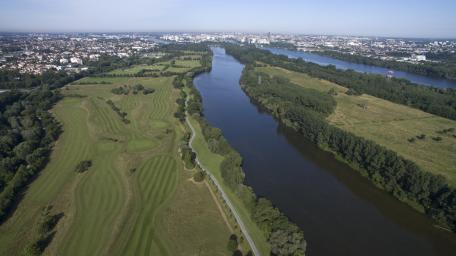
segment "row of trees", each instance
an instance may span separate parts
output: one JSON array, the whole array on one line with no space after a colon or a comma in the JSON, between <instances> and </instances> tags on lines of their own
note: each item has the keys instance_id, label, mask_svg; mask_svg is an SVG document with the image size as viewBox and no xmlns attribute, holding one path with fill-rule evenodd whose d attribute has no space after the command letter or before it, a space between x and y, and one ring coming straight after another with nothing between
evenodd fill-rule
<instances>
[{"instance_id":1,"label":"row of trees","mask_svg":"<svg viewBox=\"0 0 456 256\"><path fill-rule=\"evenodd\" d=\"M323 100L314 100L314 104L322 104L320 108L313 105L297 103L295 99L289 95L297 95L296 88L305 94L310 92L297 86L291 88L286 80L272 78L262 73L255 71L252 65L248 64L242 75L241 82L246 93L253 99L264 107L285 124L299 131L304 137L318 145L335 153L348 162L355 166L374 183L392 194L399 199L422 209L431 217L442 225L456 232L456 190L448 185L444 178L422 170L414 163L405 159L393 152L371 141L357 136L329 124L326 120L328 105L326 98L331 95L323 93L319 96L314 92L310 94ZM262 83L257 83L260 75ZM278 89L282 92L277 93Z\"/></svg>"},{"instance_id":2,"label":"row of trees","mask_svg":"<svg viewBox=\"0 0 456 256\"><path fill-rule=\"evenodd\" d=\"M0 89L22 89L40 87L38 86L46 85L52 88L58 88L73 81L77 80L83 77L89 73L84 72L72 74L68 74L62 71L57 71L51 70L44 72L40 75L30 74L23 74L16 70L0 70Z\"/></svg>"},{"instance_id":3,"label":"row of trees","mask_svg":"<svg viewBox=\"0 0 456 256\"><path fill-rule=\"evenodd\" d=\"M316 52L318 54L332 57L338 59L361 64L377 66L384 67L391 69L403 71L431 77L447 79L452 80L456 80L456 63L440 62L425 62L417 64L410 63L406 62L400 62L392 60L383 60L376 58L367 57L360 55L337 52L337 51L328 51Z\"/></svg>"},{"instance_id":4,"label":"row of trees","mask_svg":"<svg viewBox=\"0 0 456 256\"><path fill-rule=\"evenodd\" d=\"M4 220L11 208L17 198L17 196L33 178L47 163L53 143L58 137L62 130L60 125L48 111L61 97L59 93L48 88L41 88L28 93L23 93L14 91L0 94L0 221Z\"/></svg>"},{"instance_id":5,"label":"row of trees","mask_svg":"<svg viewBox=\"0 0 456 256\"><path fill-rule=\"evenodd\" d=\"M203 135L209 146L210 151L225 157L220 166L223 181L241 200L249 211L252 218L263 232L265 237L271 246L271 253L274 255L304 255L306 248L306 242L302 231L283 214L278 208L274 207L270 201L264 198L258 198L255 194L252 188L244 184L245 178L245 174L242 168L242 159L238 152L232 148L223 136L220 129L213 127L206 121L202 115L202 98L199 92L195 87L191 79L184 82L190 88L188 106L187 111L199 121ZM302 100L307 102L304 98Z\"/></svg>"},{"instance_id":6,"label":"row of trees","mask_svg":"<svg viewBox=\"0 0 456 256\"><path fill-rule=\"evenodd\" d=\"M52 214L52 206L49 205L43 208L40 215L39 219L34 229L32 229L32 241L28 245L24 247L22 254L24 256L40 256L51 241L56 233L55 228L58 222L64 215L63 213Z\"/></svg>"},{"instance_id":7,"label":"row of trees","mask_svg":"<svg viewBox=\"0 0 456 256\"><path fill-rule=\"evenodd\" d=\"M116 106L112 100L107 100L106 103L110 106L113 111L117 113L117 114L121 119L122 122L126 124L129 124L130 122L131 121L127 119L127 116L128 114L120 109L120 108Z\"/></svg>"},{"instance_id":8,"label":"row of trees","mask_svg":"<svg viewBox=\"0 0 456 256\"><path fill-rule=\"evenodd\" d=\"M248 63L252 64L258 61L290 70L305 73L317 78L328 80L353 90L358 93L364 93L397 103L407 105L440 116L456 120L456 90L448 89L442 89L414 84L407 80L394 78L388 78L381 75L359 73L352 70L341 70L337 69L333 66L321 66L317 64L306 62L301 59L291 59L281 55L277 56L267 51L251 47L243 47L231 44L226 44L225 46L227 53L232 55L244 63Z\"/></svg>"},{"instance_id":9,"label":"row of trees","mask_svg":"<svg viewBox=\"0 0 456 256\"><path fill-rule=\"evenodd\" d=\"M189 145L190 136L192 136L188 133L186 133L183 137L183 139L180 146L181 156L181 157L184 162L185 168L189 170L195 168L195 163L196 155L192 150Z\"/></svg>"},{"instance_id":10,"label":"row of trees","mask_svg":"<svg viewBox=\"0 0 456 256\"><path fill-rule=\"evenodd\" d=\"M151 88L146 88L141 84L135 84L132 86L128 86L126 85L111 89L111 91L113 94L122 95L127 95L131 92L130 91L135 95L141 92L145 95L155 92L155 89Z\"/></svg>"}]
</instances>

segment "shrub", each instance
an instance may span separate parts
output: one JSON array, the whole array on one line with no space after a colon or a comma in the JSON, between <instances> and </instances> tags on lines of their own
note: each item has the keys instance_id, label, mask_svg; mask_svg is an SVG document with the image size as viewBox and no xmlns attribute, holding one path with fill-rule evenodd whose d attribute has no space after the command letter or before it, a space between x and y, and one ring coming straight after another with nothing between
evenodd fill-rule
<instances>
[{"instance_id":1,"label":"shrub","mask_svg":"<svg viewBox=\"0 0 456 256\"><path fill-rule=\"evenodd\" d=\"M237 250L238 246L238 240L236 235L234 234L232 234L229 238L229 240L227 246L228 250L231 252L235 252Z\"/></svg>"},{"instance_id":2,"label":"shrub","mask_svg":"<svg viewBox=\"0 0 456 256\"><path fill-rule=\"evenodd\" d=\"M149 88L147 88L143 90L143 94L146 95L150 94L155 92L155 89Z\"/></svg>"},{"instance_id":3,"label":"shrub","mask_svg":"<svg viewBox=\"0 0 456 256\"><path fill-rule=\"evenodd\" d=\"M442 139L442 137L438 136L437 137L433 137L431 138L435 141L441 141Z\"/></svg>"},{"instance_id":4,"label":"shrub","mask_svg":"<svg viewBox=\"0 0 456 256\"><path fill-rule=\"evenodd\" d=\"M195 172L193 176L194 181L197 182L202 182L205 178L205 173L203 171L199 170Z\"/></svg>"},{"instance_id":5,"label":"shrub","mask_svg":"<svg viewBox=\"0 0 456 256\"><path fill-rule=\"evenodd\" d=\"M421 140L425 139L426 135L425 134L422 134L417 136L415 137Z\"/></svg>"},{"instance_id":6,"label":"shrub","mask_svg":"<svg viewBox=\"0 0 456 256\"><path fill-rule=\"evenodd\" d=\"M92 161L90 160L86 160L82 161L76 166L75 171L79 173L81 173L87 171L92 165Z\"/></svg>"}]
</instances>

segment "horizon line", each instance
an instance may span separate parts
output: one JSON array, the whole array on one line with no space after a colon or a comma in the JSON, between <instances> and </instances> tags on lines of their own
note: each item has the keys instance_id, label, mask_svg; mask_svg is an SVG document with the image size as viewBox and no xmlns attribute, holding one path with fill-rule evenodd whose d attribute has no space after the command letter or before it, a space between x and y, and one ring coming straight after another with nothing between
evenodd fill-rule
<instances>
[{"instance_id":1,"label":"horizon line","mask_svg":"<svg viewBox=\"0 0 456 256\"><path fill-rule=\"evenodd\" d=\"M315 33L291 32L279 32L251 31L222 31L210 30L212 31L184 30L181 31L177 30L154 30L148 31L140 30L136 31L120 30L116 31L102 30L91 31L87 30L73 30L75 31L67 30L65 31L63 30L6 30L0 30L0 34L14 33L21 34L30 34L34 33L39 34L57 34L88 33L126 34L131 33L197 33L228 33L251 34L266 34L270 33L273 34L292 35L315 36L337 36L341 37L345 36L352 37L366 37L371 38L375 37L380 38L386 38L409 39L443 39L456 40L456 36L408 36L379 35L353 34L339 34L323 33L319 34Z\"/></svg>"}]
</instances>

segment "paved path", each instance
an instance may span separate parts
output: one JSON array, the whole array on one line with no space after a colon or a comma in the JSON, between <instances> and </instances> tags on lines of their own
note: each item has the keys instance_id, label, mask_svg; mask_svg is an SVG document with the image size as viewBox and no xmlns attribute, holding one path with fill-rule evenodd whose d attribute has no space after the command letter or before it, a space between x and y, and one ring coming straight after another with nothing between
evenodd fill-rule
<instances>
[{"instance_id":1,"label":"paved path","mask_svg":"<svg viewBox=\"0 0 456 256\"><path fill-rule=\"evenodd\" d=\"M195 161L206 174L217 188L227 205L230 209L238 224L243 235L247 241L252 251L255 256L260 256L260 253L256 247L243 222L230 200L215 177L208 170L198 159L198 153L194 149L192 145L196 133L192 125L189 120L188 116L188 112L186 110L186 121L191 130L191 137L189 141L189 145L190 147L196 155ZM187 107L188 103L188 95L185 104Z\"/></svg>"}]
</instances>

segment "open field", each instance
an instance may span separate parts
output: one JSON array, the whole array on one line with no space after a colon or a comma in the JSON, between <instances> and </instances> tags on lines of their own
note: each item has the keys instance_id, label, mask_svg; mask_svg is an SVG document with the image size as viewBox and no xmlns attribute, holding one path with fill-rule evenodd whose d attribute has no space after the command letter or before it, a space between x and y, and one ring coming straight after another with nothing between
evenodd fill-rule
<instances>
[{"instance_id":1,"label":"open field","mask_svg":"<svg viewBox=\"0 0 456 256\"><path fill-rule=\"evenodd\" d=\"M50 162L26 192L16 211L0 228L0 255L18 255L33 235L30 228L36 224L42 206L53 205L53 213L64 212L64 217L57 223L55 237L45 251L45 255L190 255L198 255L227 255L226 246L230 232L215 203L204 187L189 181L177 151L183 128L173 116L176 106L175 101L180 93L172 87L173 77L145 78L121 78L92 77L81 79L85 83L109 82L107 84L96 84L72 85L61 91L65 95L69 95L55 106L53 111L65 129L53 151ZM156 92L146 95L141 94L113 95L110 90L123 84L132 85L140 82L145 88L154 88ZM91 160L93 164L87 172L79 173L74 171L76 165L83 160ZM116 112L106 102L109 98L116 106L126 113L129 124L124 123ZM201 214L204 219L189 219L192 212ZM179 224L190 225L184 229L176 228ZM197 202L191 203L197 197ZM73 97L77 95L86 97Z\"/></svg>"},{"instance_id":2,"label":"open field","mask_svg":"<svg viewBox=\"0 0 456 256\"><path fill-rule=\"evenodd\" d=\"M119 69L108 72L108 74L121 75L134 75L142 71L143 70L156 70L161 71L163 68L163 66L159 65L136 65L131 67L123 69Z\"/></svg>"},{"instance_id":3,"label":"open field","mask_svg":"<svg viewBox=\"0 0 456 256\"><path fill-rule=\"evenodd\" d=\"M214 176L219 182L225 192L230 199L248 230L256 246L262 255L270 255L270 247L264 237L262 232L253 221L248 211L238 197L225 185L221 176L220 165L223 160L223 156L211 152L202 134L201 128L197 120L191 117L189 119L196 132L194 140L192 145L198 155L199 160ZM245 243L243 247L247 246Z\"/></svg>"},{"instance_id":4,"label":"open field","mask_svg":"<svg viewBox=\"0 0 456 256\"><path fill-rule=\"evenodd\" d=\"M175 65L187 67L194 68L200 66L199 61L200 60L179 60L179 59L175 61Z\"/></svg>"},{"instance_id":5,"label":"open field","mask_svg":"<svg viewBox=\"0 0 456 256\"><path fill-rule=\"evenodd\" d=\"M168 238L168 242L173 245L175 255L227 255L228 251L226 246L229 235L229 231L226 227L226 222L220 216L220 212L215 205L209 189L205 183L201 183L195 184L191 177L192 172L181 172L180 184L177 189L174 197L166 209L161 212L160 217L162 221L158 225L158 230ZM206 236L196 235L194 234L211 234Z\"/></svg>"},{"instance_id":6,"label":"open field","mask_svg":"<svg viewBox=\"0 0 456 256\"><path fill-rule=\"evenodd\" d=\"M268 73L268 74L288 77L292 82L304 87L326 92L333 88L338 94L334 96L337 102L336 111L328 117L328 121L334 125L360 136L367 138L396 152L406 158L414 162L427 171L445 176L451 185L456 185L456 132L439 133L438 131L451 128L456 129L456 121L451 120L436 116L413 108L398 104L364 94L359 96L346 95L346 88L324 80L312 78L305 74L274 67L262 67L257 69ZM427 135L423 140L416 137L422 134ZM438 137L442 138L439 142L433 139ZM410 138L415 138L410 142Z\"/></svg>"},{"instance_id":7,"label":"open field","mask_svg":"<svg viewBox=\"0 0 456 256\"><path fill-rule=\"evenodd\" d=\"M166 71L180 73L184 73L188 71L193 68L200 66L200 61L195 59L196 60L183 60L182 57L189 57L201 59L200 55L187 56L177 57L173 59L174 63L173 65L171 60L159 62L153 65L135 65L127 68L121 69L117 69L109 72L106 74L115 75L120 75L118 76L127 75L134 75L140 73L138 72L146 71L146 74L150 72L153 73L158 73L161 71ZM155 70L153 71L147 71L149 70Z\"/></svg>"}]
</instances>

